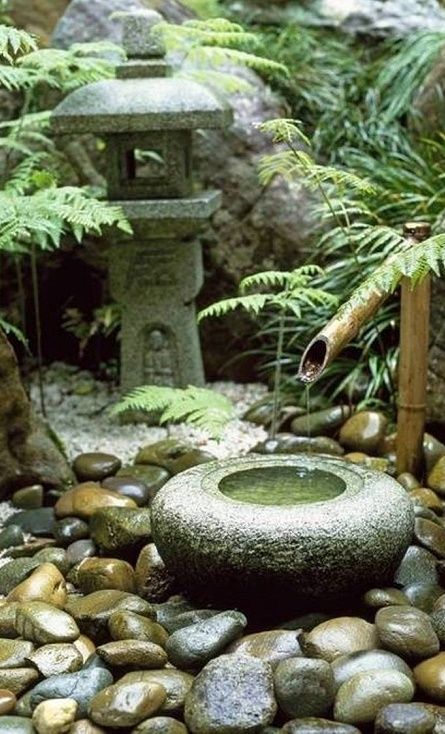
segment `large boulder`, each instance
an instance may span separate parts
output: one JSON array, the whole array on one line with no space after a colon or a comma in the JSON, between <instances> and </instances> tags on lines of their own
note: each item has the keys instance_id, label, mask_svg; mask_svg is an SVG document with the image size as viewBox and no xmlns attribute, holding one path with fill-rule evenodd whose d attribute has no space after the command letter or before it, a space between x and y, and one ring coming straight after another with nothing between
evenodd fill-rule
<instances>
[{"instance_id":1,"label":"large boulder","mask_svg":"<svg viewBox=\"0 0 445 734\"><path fill-rule=\"evenodd\" d=\"M15 354L2 332L0 332L0 497L4 496L11 489L33 483L41 483L48 486L63 486L74 479L69 466L44 423L33 414L30 403L21 382Z\"/></svg>"},{"instance_id":2,"label":"large boulder","mask_svg":"<svg viewBox=\"0 0 445 734\"><path fill-rule=\"evenodd\" d=\"M13 0L9 14L12 18L15 24L31 33L35 34L43 45L48 45L51 34L60 16L65 10L70 0L31 0Z\"/></svg>"},{"instance_id":3,"label":"large boulder","mask_svg":"<svg viewBox=\"0 0 445 734\"><path fill-rule=\"evenodd\" d=\"M445 10L438 0L320 0L315 5L323 23L334 25L348 32L365 34L382 37L390 36L397 37L405 37L416 31L437 31L445 29Z\"/></svg>"}]
</instances>

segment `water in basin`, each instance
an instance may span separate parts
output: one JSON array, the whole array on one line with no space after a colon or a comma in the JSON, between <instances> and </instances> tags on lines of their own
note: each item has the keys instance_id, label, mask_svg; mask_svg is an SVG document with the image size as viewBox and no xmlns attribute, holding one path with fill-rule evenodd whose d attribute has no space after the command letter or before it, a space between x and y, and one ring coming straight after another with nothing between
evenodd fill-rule
<instances>
[{"instance_id":1,"label":"water in basin","mask_svg":"<svg viewBox=\"0 0 445 734\"><path fill-rule=\"evenodd\" d=\"M340 495L346 488L345 482L340 478L329 472L321 470L295 466L274 466L249 469L233 473L223 478L219 484L220 491L226 496L235 501L265 505L277 505L282 506L304 504L313 502L330 500Z\"/></svg>"}]
</instances>

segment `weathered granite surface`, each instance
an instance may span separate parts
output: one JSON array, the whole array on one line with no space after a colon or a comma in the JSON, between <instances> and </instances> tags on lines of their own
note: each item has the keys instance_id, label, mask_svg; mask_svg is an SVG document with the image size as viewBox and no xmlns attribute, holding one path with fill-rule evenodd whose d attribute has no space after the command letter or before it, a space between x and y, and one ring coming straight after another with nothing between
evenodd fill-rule
<instances>
[{"instance_id":1,"label":"weathered granite surface","mask_svg":"<svg viewBox=\"0 0 445 734\"><path fill-rule=\"evenodd\" d=\"M153 539L168 569L193 593L216 602L228 600L242 606L279 598L291 601L310 599L324 600L334 588L337 594L388 584L411 540L413 529L413 509L406 492L389 476L326 457L303 455L304 456L247 457L214 462L196 467L167 482L154 499L152 507L152 527ZM334 499L297 505L261 505L232 500L220 491L220 482L231 473L271 466L321 469L344 481L346 489Z\"/></svg>"}]
</instances>

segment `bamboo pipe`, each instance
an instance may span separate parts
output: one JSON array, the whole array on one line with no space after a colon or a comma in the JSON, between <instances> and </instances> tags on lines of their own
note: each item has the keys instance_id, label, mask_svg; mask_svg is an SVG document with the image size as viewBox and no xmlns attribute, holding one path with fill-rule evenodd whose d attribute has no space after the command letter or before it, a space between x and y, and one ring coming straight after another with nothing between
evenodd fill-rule
<instances>
[{"instance_id":1,"label":"bamboo pipe","mask_svg":"<svg viewBox=\"0 0 445 734\"><path fill-rule=\"evenodd\" d=\"M357 335L364 323L369 320L389 296L391 292L380 290L371 286L365 296L349 308L346 303L309 344L304 353L300 362L297 378L307 384L314 382L352 339ZM408 223L404 230L409 234L406 243L406 248L413 246L429 236L430 226L425 223ZM390 261L395 255L390 255L386 262Z\"/></svg>"},{"instance_id":2,"label":"bamboo pipe","mask_svg":"<svg viewBox=\"0 0 445 734\"><path fill-rule=\"evenodd\" d=\"M417 476L422 475L423 463L423 442L426 414L426 402L429 338L431 287L431 279L428 275L415 289L408 278L403 279L401 285L401 309L399 375L398 385L399 391L397 426L397 473L409 472ZM416 244L426 239L430 234L430 227L426 224L422 227L409 222L405 227L405 234Z\"/></svg>"}]
</instances>

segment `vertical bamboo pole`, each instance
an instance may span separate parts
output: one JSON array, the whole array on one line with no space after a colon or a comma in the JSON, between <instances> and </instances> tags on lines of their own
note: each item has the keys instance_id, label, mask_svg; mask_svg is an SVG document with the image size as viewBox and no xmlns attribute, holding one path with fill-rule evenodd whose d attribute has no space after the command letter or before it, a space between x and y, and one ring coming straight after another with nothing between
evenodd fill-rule
<instances>
[{"instance_id":1,"label":"vertical bamboo pole","mask_svg":"<svg viewBox=\"0 0 445 734\"><path fill-rule=\"evenodd\" d=\"M399 396L397 426L397 473L408 472L420 477L423 467L423 440L426 412L426 398L429 340L431 280L429 275L414 289L408 277L403 279L401 285L401 309L399 375ZM429 224L410 222L405 225L404 233L411 245L415 246L430 236L431 229Z\"/></svg>"}]
</instances>

